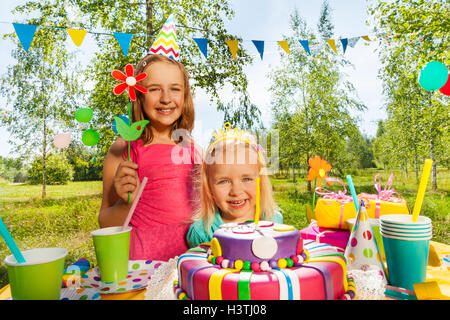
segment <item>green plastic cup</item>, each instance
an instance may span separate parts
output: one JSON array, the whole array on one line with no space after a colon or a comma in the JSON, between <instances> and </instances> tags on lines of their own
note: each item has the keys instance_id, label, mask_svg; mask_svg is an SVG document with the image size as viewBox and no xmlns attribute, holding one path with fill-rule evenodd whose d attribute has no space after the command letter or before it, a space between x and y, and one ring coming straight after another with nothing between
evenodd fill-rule
<instances>
[{"instance_id":1,"label":"green plastic cup","mask_svg":"<svg viewBox=\"0 0 450 320\"><path fill-rule=\"evenodd\" d=\"M110 227L96 230L91 232L93 239L97 261L100 272L100 277L102 282L107 283L115 282L126 279L128 274L129 249L130 241L130 235L131 227L127 227L124 231L121 227Z\"/></svg>"},{"instance_id":2,"label":"green plastic cup","mask_svg":"<svg viewBox=\"0 0 450 320\"><path fill-rule=\"evenodd\" d=\"M7 256L4 261L7 266L7 271L10 284L11 294L13 300L59 300L62 284L62 280L65 258L68 252L65 248L37 248L21 252L27 262L23 263L18 263L13 255Z\"/></svg>"}]
</instances>

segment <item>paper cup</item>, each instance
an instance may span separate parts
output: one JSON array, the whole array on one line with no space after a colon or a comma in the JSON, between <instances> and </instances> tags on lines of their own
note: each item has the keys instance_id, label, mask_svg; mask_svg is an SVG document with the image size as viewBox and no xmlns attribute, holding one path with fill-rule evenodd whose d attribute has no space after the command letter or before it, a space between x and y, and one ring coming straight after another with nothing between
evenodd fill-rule
<instances>
[{"instance_id":1,"label":"paper cup","mask_svg":"<svg viewBox=\"0 0 450 320\"><path fill-rule=\"evenodd\" d=\"M404 225L400 224L393 224L384 222L379 224L382 225L380 226L391 228L405 229L412 230L421 230L425 229L430 228L431 224L427 224L415 226Z\"/></svg>"},{"instance_id":2,"label":"paper cup","mask_svg":"<svg viewBox=\"0 0 450 320\"><path fill-rule=\"evenodd\" d=\"M428 261L429 245L429 239L414 240L398 239L382 234L388 270L390 285L414 291L413 284L418 283L425 282L426 278L426 269Z\"/></svg>"},{"instance_id":3,"label":"paper cup","mask_svg":"<svg viewBox=\"0 0 450 320\"><path fill-rule=\"evenodd\" d=\"M426 229L408 229L396 228L392 228L384 226L381 226L380 230L383 231L390 232L394 232L408 234L413 234L411 235L418 234L423 234L428 233L432 231L432 228L430 227Z\"/></svg>"},{"instance_id":4,"label":"paper cup","mask_svg":"<svg viewBox=\"0 0 450 320\"><path fill-rule=\"evenodd\" d=\"M65 258L68 252L65 248L38 248L24 251L22 253L27 263L18 263L13 255L7 256L4 261L7 266L8 278L9 278L12 300L59 300L62 284L62 278L64 267Z\"/></svg>"},{"instance_id":5,"label":"paper cup","mask_svg":"<svg viewBox=\"0 0 450 320\"><path fill-rule=\"evenodd\" d=\"M385 256L384 247L380 232L380 220L378 219L373 218L369 218L369 222L371 226L376 242L378 248L380 252L381 257L385 260ZM348 223L350 232L352 231L356 218L352 218L345 221Z\"/></svg>"},{"instance_id":6,"label":"paper cup","mask_svg":"<svg viewBox=\"0 0 450 320\"><path fill-rule=\"evenodd\" d=\"M127 227L123 232L121 225L117 227L112 227L99 229L91 232L93 239L96 256L100 274L101 281L105 283L115 282L126 279L128 274L129 248L131 227Z\"/></svg>"},{"instance_id":7,"label":"paper cup","mask_svg":"<svg viewBox=\"0 0 450 320\"><path fill-rule=\"evenodd\" d=\"M432 224L431 223L431 219L425 216L419 216L417 220L417 222L413 222L412 219L412 215L402 214L387 214L389 215L384 215L380 216L380 222L382 226L385 223L405 226L412 227L421 227Z\"/></svg>"}]
</instances>

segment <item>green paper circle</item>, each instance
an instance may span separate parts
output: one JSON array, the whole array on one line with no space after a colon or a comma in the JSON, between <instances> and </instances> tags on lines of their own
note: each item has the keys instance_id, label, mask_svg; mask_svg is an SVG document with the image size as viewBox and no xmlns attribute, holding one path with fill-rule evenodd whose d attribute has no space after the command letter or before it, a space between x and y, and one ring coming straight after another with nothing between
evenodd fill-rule
<instances>
[{"instance_id":1,"label":"green paper circle","mask_svg":"<svg viewBox=\"0 0 450 320\"><path fill-rule=\"evenodd\" d=\"M85 123L89 122L92 118L93 114L93 110L90 108L82 108L78 110L77 110L75 114L75 117L77 121Z\"/></svg>"},{"instance_id":2,"label":"green paper circle","mask_svg":"<svg viewBox=\"0 0 450 320\"><path fill-rule=\"evenodd\" d=\"M439 89L444 86L448 78L448 71L445 65L438 61L432 61L427 63L425 67L421 70L419 77L419 83L421 87L427 91L434 91Z\"/></svg>"},{"instance_id":3,"label":"green paper circle","mask_svg":"<svg viewBox=\"0 0 450 320\"><path fill-rule=\"evenodd\" d=\"M96 145L99 141L100 137L100 134L96 131L93 129L88 129L84 131L82 135L82 142L87 146L92 146Z\"/></svg>"}]
</instances>

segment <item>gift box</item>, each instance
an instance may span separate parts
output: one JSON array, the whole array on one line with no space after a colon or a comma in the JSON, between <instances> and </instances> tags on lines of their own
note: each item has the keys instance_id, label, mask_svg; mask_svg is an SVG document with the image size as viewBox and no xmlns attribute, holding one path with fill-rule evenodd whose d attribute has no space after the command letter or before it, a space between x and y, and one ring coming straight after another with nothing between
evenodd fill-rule
<instances>
[{"instance_id":1,"label":"gift box","mask_svg":"<svg viewBox=\"0 0 450 320\"><path fill-rule=\"evenodd\" d=\"M337 247L340 251L344 252L350 235L350 230L344 230L325 228L318 226L316 221L314 219L309 226L305 228L300 231L301 238L305 240L313 240L317 242L331 245Z\"/></svg>"},{"instance_id":2,"label":"gift box","mask_svg":"<svg viewBox=\"0 0 450 320\"><path fill-rule=\"evenodd\" d=\"M315 210L315 214L318 226L324 228L343 229L348 230L349 226L347 220L356 217L356 210L351 196L346 194L346 189L344 184L336 178L332 180L338 182L343 185L343 191L335 192L331 192L323 188L320 191L317 187L316 193L324 197L318 199ZM378 218L382 215L387 214L409 214L407 203L395 190L391 188L393 174L392 173L383 191L380 186L379 175L375 175L375 188L378 194L372 194L362 193L358 195L358 201L363 200L368 214L370 218Z\"/></svg>"}]
</instances>

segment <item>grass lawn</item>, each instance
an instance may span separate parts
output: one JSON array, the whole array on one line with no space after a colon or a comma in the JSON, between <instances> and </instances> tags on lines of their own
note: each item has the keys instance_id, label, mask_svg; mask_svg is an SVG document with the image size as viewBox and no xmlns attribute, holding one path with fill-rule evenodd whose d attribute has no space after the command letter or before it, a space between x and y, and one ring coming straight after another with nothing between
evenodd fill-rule
<instances>
[{"instance_id":1,"label":"grass lawn","mask_svg":"<svg viewBox=\"0 0 450 320\"><path fill-rule=\"evenodd\" d=\"M86 182L74 182L61 186L47 186L47 199L41 200L42 185L10 185L4 180L0 180L0 215L21 250L25 250L40 247L62 247L67 249L69 253L66 259L66 267L80 258L85 258L96 264L95 254L90 232L98 228L97 217L101 202L102 181ZM291 178L272 178L275 201L282 210L285 224L295 225L299 230L307 226L306 213L306 205L312 203L312 194L307 192L306 177L297 174L295 184ZM450 219L450 171L440 170L438 174L438 191L431 193L429 184L422 208L422 214L431 218L433 222L433 240L450 244L448 223ZM390 173L376 170L366 170L352 175L355 186L357 192L374 193L373 180L375 174L380 174L383 187ZM397 172L392 185L407 201L411 210L414 205L417 188L412 174L406 178ZM11 254L3 239L0 239L0 288L8 283L6 266L3 262L6 256ZM331 189L335 191L339 190L339 185L334 185Z\"/></svg>"}]
</instances>

